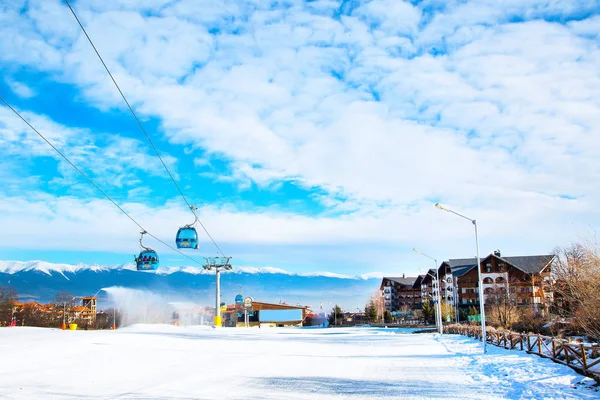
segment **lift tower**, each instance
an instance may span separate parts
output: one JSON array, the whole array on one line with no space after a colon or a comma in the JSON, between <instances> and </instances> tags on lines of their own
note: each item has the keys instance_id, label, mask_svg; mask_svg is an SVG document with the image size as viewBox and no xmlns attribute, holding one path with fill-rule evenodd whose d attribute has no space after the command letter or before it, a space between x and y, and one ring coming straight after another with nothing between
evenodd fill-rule
<instances>
[{"instance_id":1,"label":"lift tower","mask_svg":"<svg viewBox=\"0 0 600 400\"><path fill-rule=\"evenodd\" d=\"M221 327L222 323L220 309L220 270L231 270L232 268L230 261L231 257L205 257L206 262L203 268L206 270L215 270L216 274L216 288L215 311L214 322L213 327Z\"/></svg>"}]
</instances>

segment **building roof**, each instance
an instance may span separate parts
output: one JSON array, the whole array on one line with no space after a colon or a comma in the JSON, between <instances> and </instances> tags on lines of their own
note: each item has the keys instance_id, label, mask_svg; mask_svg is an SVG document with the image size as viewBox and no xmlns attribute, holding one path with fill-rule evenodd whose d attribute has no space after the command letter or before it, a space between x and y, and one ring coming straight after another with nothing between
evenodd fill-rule
<instances>
[{"instance_id":1,"label":"building roof","mask_svg":"<svg viewBox=\"0 0 600 400\"><path fill-rule=\"evenodd\" d=\"M429 269L426 274L422 275L422 281L421 279L422 284L428 284L429 282L433 282L434 278L436 274L436 269Z\"/></svg>"},{"instance_id":2,"label":"building roof","mask_svg":"<svg viewBox=\"0 0 600 400\"><path fill-rule=\"evenodd\" d=\"M491 257L495 257L528 274L537 273L541 272L548 264L552 262L555 256L551 255L522 256L508 257L504 257L498 256L492 253L480 261L483 263ZM476 258L469 258L467 259L451 259L445 262L449 264L451 268L452 275L456 277L462 277L476 266Z\"/></svg>"},{"instance_id":3,"label":"building roof","mask_svg":"<svg viewBox=\"0 0 600 400\"><path fill-rule=\"evenodd\" d=\"M305 309L306 307L307 306L303 306L297 305L299 306L290 305L283 303L284 304L267 303L255 301L254 302L253 300L252 305L253 310L282 310L301 309Z\"/></svg>"},{"instance_id":4,"label":"building roof","mask_svg":"<svg viewBox=\"0 0 600 400\"><path fill-rule=\"evenodd\" d=\"M482 261L482 262L486 260L492 256L504 261L518 269L528 274L539 273L549 264L552 262L555 257L554 255L545 255L525 256L503 257L491 254Z\"/></svg>"},{"instance_id":5,"label":"building roof","mask_svg":"<svg viewBox=\"0 0 600 400\"><path fill-rule=\"evenodd\" d=\"M413 288L420 289L421 282L423 281L424 277L424 275L419 275L416 279L413 285Z\"/></svg>"},{"instance_id":6,"label":"building roof","mask_svg":"<svg viewBox=\"0 0 600 400\"><path fill-rule=\"evenodd\" d=\"M417 279L417 277L406 277L402 276L404 277L385 277L382 279L387 279L395 282L400 284L412 286Z\"/></svg>"},{"instance_id":7,"label":"building roof","mask_svg":"<svg viewBox=\"0 0 600 400\"><path fill-rule=\"evenodd\" d=\"M451 270L453 276L456 277L461 277L463 276L472 270L475 269L476 265L467 265L465 266L460 266L456 267Z\"/></svg>"},{"instance_id":8,"label":"building roof","mask_svg":"<svg viewBox=\"0 0 600 400\"><path fill-rule=\"evenodd\" d=\"M477 263L477 259L474 257L472 258L451 259L449 259L448 261L444 261L449 264L451 268L458 267L471 266L475 266Z\"/></svg>"},{"instance_id":9,"label":"building roof","mask_svg":"<svg viewBox=\"0 0 600 400\"><path fill-rule=\"evenodd\" d=\"M413 287L415 283L415 281L419 278L415 277L383 277L380 286L380 290L382 290L384 281L387 280L397 283L401 285Z\"/></svg>"}]
</instances>

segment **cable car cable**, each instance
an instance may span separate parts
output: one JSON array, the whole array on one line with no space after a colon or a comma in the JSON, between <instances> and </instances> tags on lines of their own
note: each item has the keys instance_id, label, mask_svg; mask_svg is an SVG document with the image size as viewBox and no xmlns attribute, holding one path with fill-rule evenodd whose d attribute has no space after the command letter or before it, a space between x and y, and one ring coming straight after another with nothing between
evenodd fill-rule
<instances>
[{"instance_id":1,"label":"cable car cable","mask_svg":"<svg viewBox=\"0 0 600 400\"><path fill-rule=\"evenodd\" d=\"M222 251L201 221L198 218L195 212L172 175L159 153L130 104L104 61L84 27L71 6L68 0L65 0L66 3L89 42L116 87L146 138L154 150L177 189L187 205L205 232L217 249L220 254L225 257L224 253Z\"/></svg>"},{"instance_id":2,"label":"cable car cable","mask_svg":"<svg viewBox=\"0 0 600 400\"><path fill-rule=\"evenodd\" d=\"M152 237L161 243L192 261L203 266L205 264L193 258L171 246L154 235L146 231L147 230L130 215L104 191L98 186L82 171L74 164L57 148L49 141L16 110L3 98L0 96L0 100L36 133L81 175L111 202L134 223L141 229L146 232Z\"/></svg>"}]
</instances>

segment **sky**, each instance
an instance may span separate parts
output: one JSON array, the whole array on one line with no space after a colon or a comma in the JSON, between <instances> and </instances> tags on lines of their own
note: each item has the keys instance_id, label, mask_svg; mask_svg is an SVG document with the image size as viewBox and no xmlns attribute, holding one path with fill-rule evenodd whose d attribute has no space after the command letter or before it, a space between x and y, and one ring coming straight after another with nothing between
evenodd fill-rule
<instances>
[{"instance_id":1,"label":"sky","mask_svg":"<svg viewBox=\"0 0 600 400\"><path fill-rule=\"evenodd\" d=\"M438 260L471 257L476 253L473 225L467 220L434 208L436 201L477 221L482 256L498 248L506 255L544 254L594 233L599 225L600 177L600 4L597 0L413 1L389 0L357 1L142 1L74 0L72 5L188 201L198 207L199 218L234 266L278 267L295 272L328 271L351 275L372 272L416 274L434 262L412 251L415 247ZM52 0L16 1L0 3L0 95L147 230L173 246L176 230L194 219L64 2ZM115 264L132 261L139 248L139 228L98 192L0 102L0 259ZM197 265L149 237L144 243L159 252L163 265ZM200 227L200 250L184 252L201 264L203 257L218 255L214 246Z\"/></svg>"}]
</instances>

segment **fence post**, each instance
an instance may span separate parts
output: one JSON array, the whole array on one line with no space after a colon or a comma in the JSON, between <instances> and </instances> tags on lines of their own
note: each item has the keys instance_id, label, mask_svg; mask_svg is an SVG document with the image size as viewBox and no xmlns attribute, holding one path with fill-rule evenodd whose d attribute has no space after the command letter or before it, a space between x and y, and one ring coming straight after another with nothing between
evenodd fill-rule
<instances>
[{"instance_id":1,"label":"fence post","mask_svg":"<svg viewBox=\"0 0 600 400\"><path fill-rule=\"evenodd\" d=\"M554 338L552 338L552 358L555 359L556 357L556 344Z\"/></svg>"},{"instance_id":2,"label":"fence post","mask_svg":"<svg viewBox=\"0 0 600 400\"><path fill-rule=\"evenodd\" d=\"M580 346L582 358L582 366L585 373L587 373L587 358L586 351L585 347L583 343L580 343Z\"/></svg>"},{"instance_id":3,"label":"fence post","mask_svg":"<svg viewBox=\"0 0 600 400\"><path fill-rule=\"evenodd\" d=\"M542 346L541 335L538 334L538 353L541 354L542 354Z\"/></svg>"},{"instance_id":4,"label":"fence post","mask_svg":"<svg viewBox=\"0 0 600 400\"><path fill-rule=\"evenodd\" d=\"M521 334L519 336L520 349L522 352L523 348L523 338Z\"/></svg>"}]
</instances>

